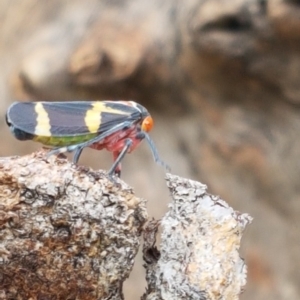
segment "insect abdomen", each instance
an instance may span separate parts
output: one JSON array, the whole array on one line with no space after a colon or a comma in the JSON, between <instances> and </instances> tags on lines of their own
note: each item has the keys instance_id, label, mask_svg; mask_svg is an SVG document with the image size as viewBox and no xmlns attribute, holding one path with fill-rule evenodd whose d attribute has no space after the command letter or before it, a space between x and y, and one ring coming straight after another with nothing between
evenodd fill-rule
<instances>
[{"instance_id":1,"label":"insect abdomen","mask_svg":"<svg viewBox=\"0 0 300 300\"><path fill-rule=\"evenodd\" d=\"M78 144L84 142L88 141L97 136L97 134L87 134L85 135L81 135L75 136L77 135L71 136L66 136L62 137L62 136L57 137L55 136L33 136L32 140L39 142L45 145L56 147L60 147Z\"/></svg>"}]
</instances>

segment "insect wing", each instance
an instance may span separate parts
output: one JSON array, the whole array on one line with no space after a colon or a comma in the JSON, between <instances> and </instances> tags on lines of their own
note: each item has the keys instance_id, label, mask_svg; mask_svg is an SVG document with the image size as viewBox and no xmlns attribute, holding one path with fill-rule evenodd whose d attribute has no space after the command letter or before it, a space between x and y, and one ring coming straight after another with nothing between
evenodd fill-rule
<instances>
[{"instance_id":1,"label":"insect wing","mask_svg":"<svg viewBox=\"0 0 300 300\"><path fill-rule=\"evenodd\" d=\"M95 104L94 109L91 113L96 115L100 114L101 118L100 124L97 132L100 134L106 134L104 133L111 130L114 128L122 128L122 124L129 123L135 123L141 121L141 112L137 108L127 104L129 102L123 101L106 101L99 103L104 103L104 108L100 107L97 107L97 104ZM92 133L95 128L90 128ZM95 124L94 121L89 124ZM87 125L89 119L87 117ZM92 116L91 120L94 119ZM121 129L116 129L116 131Z\"/></svg>"},{"instance_id":2,"label":"insect wing","mask_svg":"<svg viewBox=\"0 0 300 300\"><path fill-rule=\"evenodd\" d=\"M16 102L10 107L7 113L7 123L17 129L21 130L27 133L38 136L50 136L59 137L84 135L92 133L102 133L112 128L116 125L128 121L138 121L140 117L139 111L134 107L125 104L127 102L99 101L77 101L73 102Z\"/></svg>"},{"instance_id":3,"label":"insect wing","mask_svg":"<svg viewBox=\"0 0 300 300\"><path fill-rule=\"evenodd\" d=\"M34 112L34 107L33 103L24 103L14 102L9 108L6 114L6 121L10 128L14 130L21 130L30 134L34 134L37 122L36 123L37 117L37 115L35 111Z\"/></svg>"}]
</instances>

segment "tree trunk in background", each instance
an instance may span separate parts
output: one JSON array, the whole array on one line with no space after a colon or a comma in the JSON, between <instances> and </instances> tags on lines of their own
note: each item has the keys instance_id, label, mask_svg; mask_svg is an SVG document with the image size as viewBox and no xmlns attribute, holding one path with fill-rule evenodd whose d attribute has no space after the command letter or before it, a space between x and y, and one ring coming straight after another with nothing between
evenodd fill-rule
<instances>
[{"instance_id":1,"label":"tree trunk in background","mask_svg":"<svg viewBox=\"0 0 300 300\"><path fill-rule=\"evenodd\" d=\"M247 232L248 237L244 255L249 267L249 280L241 299L300 299L300 240L299 236L300 220L299 180L300 174L299 104L300 100L300 6L297 1L285 0L262 1L258 0L225 0L151 1L141 0L114 1L80 0L42 2L35 0L18 0L13 2L4 0L0 5L0 75L2 116L13 98L31 100L86 99L133 99L144 104L154 114L156 125L152 135L163 159L171 165L173 172L186 177L192 177L206 183L212 192L232 201L230 205L253 216L254 220ZM123 178L136 188L139 195L151 200L148 207L159 216L167 204L160 201L166 193L161 170L153 162L145 146L145 151L139 150L126 159ZM1 134L7 143L1 147L1 155L28 153L31 149L28 144L14 141L3 122ZM137 282L142 276L138 273L128 284L128 293L134 297L143 293L143 286L134 296L130 290L136 290ZM97 168L104 166L99 153L94 153L85 163Z\"/></svg>"}]
</instances>

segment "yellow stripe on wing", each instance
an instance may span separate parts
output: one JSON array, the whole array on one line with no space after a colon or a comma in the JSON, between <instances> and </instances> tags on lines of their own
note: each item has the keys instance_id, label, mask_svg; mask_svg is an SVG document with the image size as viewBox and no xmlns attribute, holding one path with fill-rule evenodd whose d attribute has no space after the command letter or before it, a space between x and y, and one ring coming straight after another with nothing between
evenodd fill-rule
<instances>
[{"instance_id":1,"label":"yellow stripe on wing","mask_svg":"<svg viewBox=\"0 0 300 300\"><path fill-rule=\"evenodd\" d=\"M99 130L101 123L101 113L109 113L120 114L124 114L124 112L120 110L107 106L105 102L96 102L92 104L92 109L87 110L85 117L85 123L90 132L93 133L97 132Z\"/></svg>"},{"instance_id":2,"label":"yellow stripe on wing","mask_svg":"<svg viewBox=\"0 0 300 300\"><path fill-rule=\"evenodd\" d=\"M37 114L37 119L36 121L37 123L34 134L38 136L51 136L51 129L50 120L47 112L44 107L42 103L38 103L38 101L35 105L35 111Z\"/></svg>"}]
</instances>

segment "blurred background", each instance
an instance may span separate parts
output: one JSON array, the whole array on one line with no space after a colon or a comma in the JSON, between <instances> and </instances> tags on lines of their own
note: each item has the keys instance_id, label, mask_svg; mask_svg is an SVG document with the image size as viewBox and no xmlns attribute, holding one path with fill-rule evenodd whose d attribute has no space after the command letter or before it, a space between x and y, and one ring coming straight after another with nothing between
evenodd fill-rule
<instances>
[{"instance_id":1,"label":"blurred background","mask_svg":"<svg viewBox=\"0 0 300 300\"><path fill-rule=\"evenodd\" d=\"M7 156L28 154L42 146L33 143L16 141L9 132L4 119L6 109L15 99L27 101L40 100L78 100L133 99L147 107L154 118L155 127L151 134L161 156L172 168L172 173L200 181L208 185L210 193L217 194L237 210L248 213L255 218L244 234L241 252L248 266L248 283L240 299L246 300L255 299L289 300L300 299L300 138L300 2L295 0L189 0L185 1L165 0L109 0L55 0L49 1L27 0L1 0L0 5L0 81L1 137L0 156ZM145 142L136 151L124 159L122 178L133 187L137 195L147 199L150 217L160 218L164 213L170 200L164 179L164 169L154 163ZM139 299L145 289L144 274L141 258L138 256L132 276L125 283L125 299ZM111 164L111 154L86 148L79 163L97 169L108 169Z\"/></svg>"}]
</instances>

